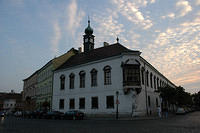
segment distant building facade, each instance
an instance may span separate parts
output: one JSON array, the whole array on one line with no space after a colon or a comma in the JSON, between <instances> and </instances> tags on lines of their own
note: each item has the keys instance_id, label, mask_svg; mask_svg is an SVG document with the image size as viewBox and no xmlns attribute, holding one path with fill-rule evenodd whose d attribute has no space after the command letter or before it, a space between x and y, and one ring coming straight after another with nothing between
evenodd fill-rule
<instances>
[{"instance_id":1,"label":"distant building facade","mask_svg":"<svg viewBox=\"0 0 200 133\"><path fill-rule=\"evenodd\" d=\"M128 49L119 43L117 37L117 43L111 45L107 44L102 47L94 49L94 39L93 30L90 26L90 22L88 22L88 26L85 30L84 41L84 52L76 54L70 58L54 72L53 85L53 105L52 109L63 112L70 110L80 110L84 112L88 115L115 115L118 107L119 115L137 116L149 114L153 114L157 112L157 107L161 105L161 100L158 93L156 91L158 87L168 85L174 87L176 86L171 82L142 57L140 56L141 52Z\"/></svg>"},{"instance_id":2,"label":"distant building facade","mask_svg":"<svg viewBox=\"0 0 200 133\"><path fill-rule=\"evenodd\" d=\"M23 110L22 94L18 93L0 93L0 111L4 111L9 112L16 111L21 110L19 111Z\"/></svg>"},{"instance_id":3,"label":"distant building facade","mask_svg":"<svg viewBox=\"0 0 200 133\"><path fill-rule=\"evenodd\" d=\"M51 60L40 69L38 70L29 77L27 79L23 80L24 82L24 99L25 101L27 97L32 99L28 103L32 102L33 99L35 102L35 109L42 110L44 109L51 110L52 101L52 97L53 75L54 68L55 69L61 65L69 58L77 52L78 51L72 48L71 50L70 50L66 53L58 57Z\"/></svg>"}]
</instances>

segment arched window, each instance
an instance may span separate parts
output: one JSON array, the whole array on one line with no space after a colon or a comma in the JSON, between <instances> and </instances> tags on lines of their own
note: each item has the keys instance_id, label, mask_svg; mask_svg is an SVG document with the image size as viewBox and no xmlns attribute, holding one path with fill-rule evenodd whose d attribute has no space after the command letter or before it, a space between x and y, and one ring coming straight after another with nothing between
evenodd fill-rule
<instances>
[{"instance_id":1,"label":"arched window","mask_svg":"<svg viewBox=\"0 0 200 133\"><path fill-rule=\"evenodd\" d=\"M65 89L65 77L66 76L62 75L60 77L60 89L63 90Z\"/></svg>"},{"instance_id":2,"label":"arched window","mask_svg":"<svg viewBox=\"0 0 200 133\"><path fill-rule=\"evenodd\" d=\"M144 68L142 66L141 73L142 83L144 86Z\"/></svg>"},{"instance_id":3,"label":"arched window","mask_svg":"<svg viewBox=\"0 0 200 133\"><path fill-rule=\"evenodd\" d=\"M79 72L80 80L80 88L85 88L85 71L81 71Z\"/></svg>"},{"instance_id":4,"label":"arched window","mask_svg":"<svg viewBox=\"0 0 200 133\"><path fill-rule=\"evenodd\" d=\"M97 86L97 70L96 69L92 69L90 73L91 73L91 85L92 87Z\"/></svg>"},{"instance_id":5,"label":"arched window","mask_svg":"<svg viewBox=\"0 0 200 133\"><path fill-rule=\"evenodd\" d=\"M148 87L149 85L149 73L147 69L146 76L146 83Z\"/></svg>"},{"instance_id":6,"label":"arched window","mask_svg":"<svg viewBox=\"0 0 200 133\"><path fill-rule=\"evenodd\" d=\"M69 76L69 87L70 89L74 89L75 76L74 73L71 73Z\"/></svg>"},{"instance_id":7,"label":"arched window","mask_svg":"<svg viewBox=\"0 0 200 133\"><path fill-rule=\"evenodd\" d=\"M105 66L103 70L104 70L104 85L110 85L111 83L111 67L109 66Z\"/></svg>"},{"instance_id":8,"label":"arched window","mask_svg":"<svg viewBox=\"0 0 200 133\"><path fill-rule=\"evenodd\" d=\"M157 90L159 87L159 78L157 76Z\"/></svg>"},{"instance_id":9,"label":"arched window","mask_svg":"<svg viewBox=\"0 0 200 133\"><path fill-rule=\"evenodd\" d=\"M153 76L151 72L150 75L150 84L152 89L153 85L152 81L153 79L152 78Z\"/></svg>"},{"instance_id":10,"label":"arched window","mask_svg":"<svg viewBox=\"0 0 200 133\"><path fill-rule=\"evenodd\" d=\"M156 76L154 76L154 89L157 90L156 87Z\"/></svg>"}]
</instances>

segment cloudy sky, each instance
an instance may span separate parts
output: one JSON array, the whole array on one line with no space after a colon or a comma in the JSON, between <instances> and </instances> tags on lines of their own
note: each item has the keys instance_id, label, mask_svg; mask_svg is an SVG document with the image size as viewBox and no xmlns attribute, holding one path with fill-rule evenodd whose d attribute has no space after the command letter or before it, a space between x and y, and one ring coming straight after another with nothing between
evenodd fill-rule
<instances>
[{"instance_id":1,"label":"cloudy sky","mask_svg":"<svg viewBox=\"0 0 200 133\"><path fill-rule=\"evenodd\" d=\"M91 25L94 30L96 48L102 46L104 41L115 44L117 35L120 38L120 43L129 48L135 50L141 50L142 56L169 79L177 85L181 85L189 92L195 92L200 91L200 0L61 0L57 1L53 0L0 0L0 87L0 91L9 91L13 89L17 92L21 91L23 87L22 79L28 77L35 71L41 67L51 59L64 53L73 47L76 48L82 46L82 37L84 30L87 25L88 16L90 15Z\"/></svg>"}]
</instances>

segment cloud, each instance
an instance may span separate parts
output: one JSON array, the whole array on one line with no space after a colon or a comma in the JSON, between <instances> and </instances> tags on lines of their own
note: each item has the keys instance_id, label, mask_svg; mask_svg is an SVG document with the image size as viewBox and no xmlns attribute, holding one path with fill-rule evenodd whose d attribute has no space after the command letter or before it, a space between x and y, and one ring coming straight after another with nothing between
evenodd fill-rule
<instances>
[{"instance_id":1,"label":"cloud","mask_svg":"<svg viewBox=\"0 0 200 133\"><path fill-rule=\"evenodd\" d=\"M78 11L78 8L76 0L72 0L68 7L67 8L66 12L68 17L66 18L68 23L67 24L67 29L69 33L71 33L72 36L74 36L77 29L79 27L82 20L85 15L85 12L80 9Z\"/></svg>"},{"instance_id":2,"label":"cloud","mask_svg":"<svg viewBox=\"0 0 200 133\"><path fill-rule=\"evenodd\" d=\"M143 56L156 67L177 85L186 85L191 83L200 84L199 74L200 66L200 18L196 16L196 18L190 21L184 22L179 25L175 27L166 29L164 32L160 32L152 43L148 47L143 50Z\"/></svg>"},{"instance_id":3,"label":"cloud","mask_svg":"<svg viewBox=\"0 0 200 133\"><path fill-rule=\"evenodd\" d=\"M53 27L54 33L53 37L51 41L51 49L54 55L57 55L58 54L58 50L59 42L62 36L61 30L59 25L58 21L56 21L53 23Z\"/></svg>"},{"instance_id":4,"label":"cloud","mask_svg":"<svg viewBox=\"0 0 200 133\"><path fill-rule=\"evenodd\" d=\"M186 15L190 12L192 11L192 7L190 6L189 2L184 0L181 0L176 3L176 7L179 13L178 12L178 16L182 17Z\"/></svg>"},{"instance_id":5,"label":"cloud","mask_svg":"<svg viewBox=\"0 0 200 133\"><path fill-rule=\"evenodd\" d=\"M196 0L196 3L195 3L197 6L200 5L200 0Z\"/></svg>"},{"instance_id":6,"label":"cloud","mask_svg":"<svg viewBox=\"0 0 200 133\"><path fill-rule=\"evenodd\" d=\"M174 19L175 18L175 14L173 13L169 13L168 15L160 17L163 19L169 18Z\"/></svg>"},{"instance_id":7,"label":"cloud","mask_svg":"<svg viewBox=\"0 0 200 133\"><path fill-rule=\"evenodd\" d=\"M137 25L141 28L146 29L148 29L153 26L153 25L152 21L148 18L148 15L146 18L140 10L139 8L141 7L145 7L148 3L149 2L145 0L141 0L133 2L132 2L125 0L112 0L112 3L116 6L119 13L127 18L128 20ZM151 2L149 3L151 3L155 2L153 1Z\"/></svg>"},{"instance_id":8,"label":"cloud","mask_svg":"<svg viewBox=\"0 0 200 133\"><path fill-rule=\"evenodd\" d=\"M96 36L98 36L97 40L96 38L97 43L103 43L101 42L102 40L106 41L113 40L114 37L115 39L118 35L122 35L122 34L124 31L124 25L119 23L116 18L117 18L116 13L117 12L112 12L111 10L107 9L106 12L100 15L98 14L99 15L94 15L92 18L97 24L98 25L96 29L95 28L96 32Z\"/></svg>"},{"instance_id":9,"label":"cloud","mask_svg":"<svg viewBox=\"0 0 200 133\"><path fill-rule=\"evenodd\" d=\"M140 35L135 33L133 28L128 30L125 29L124 24L119 22L118 19L119 15L118 17L117 11L116 11L109 9L105 9L105 12L93 16L92 19L93 20L97 23L97 28L95 28L95 35L99 38L95 38L97 46L99 43L101 47L104 40L105 41L111 43L115 43L116 41L117 35L119 38L119 42L123 44L127 44L125 45L130 48L134 48L138 47L139 43L138 38L140 38ZM109 41L114 40L111 42Z\"/></svg>"}]
</instances>

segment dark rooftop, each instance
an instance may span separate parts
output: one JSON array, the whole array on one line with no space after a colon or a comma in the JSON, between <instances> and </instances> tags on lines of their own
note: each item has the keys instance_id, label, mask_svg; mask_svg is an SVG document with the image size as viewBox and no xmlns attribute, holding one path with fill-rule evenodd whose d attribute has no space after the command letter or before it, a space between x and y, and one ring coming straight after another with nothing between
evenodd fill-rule
<instances>
[{"instance_id":1,"label":"dark rooftop","mask_svg":"<svg viewBox=\"0 0 200 133\"><path fill-rule=\"evenodd\" d=\"M127 52L136 53L140 51L137 51L131 50L118 43L116 43L111 45L110 45L94 49L88 52L85 52L79 53L73 56L57 69L57 70L60 69L64 69L70 67L76 66L82 64L84 64L90 62L99 60L107 58L114 56L120 55L122 53Z\"/></svg>"}]
</instances>

